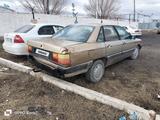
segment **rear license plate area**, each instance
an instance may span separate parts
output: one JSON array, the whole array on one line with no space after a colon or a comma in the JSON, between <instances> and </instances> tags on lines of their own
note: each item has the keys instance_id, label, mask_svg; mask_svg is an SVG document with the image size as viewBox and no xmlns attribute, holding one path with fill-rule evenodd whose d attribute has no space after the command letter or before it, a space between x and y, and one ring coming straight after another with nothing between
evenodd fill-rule
<instances>
[{"instance_id":1,"label":"rear license plate area","mask_svg":"<svg viewBox=\"0 0 160 120\"><path fill-rule=\"evenodd\" d=\"M50 53L47 51L39 49L36 49L35 53L42 56L46 57L50 57L49 56Z\"/></svg>"}]
</instances>

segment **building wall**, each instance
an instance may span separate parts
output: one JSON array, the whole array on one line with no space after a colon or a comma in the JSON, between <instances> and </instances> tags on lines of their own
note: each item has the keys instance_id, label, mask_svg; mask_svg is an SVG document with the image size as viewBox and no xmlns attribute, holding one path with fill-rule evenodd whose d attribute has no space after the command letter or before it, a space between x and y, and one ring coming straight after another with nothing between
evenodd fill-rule
<instances>
[{"instance_id":1,"label":"building wall","mask_svg":"<svg viewBox=\"0 0 160 120\"><path fill-rule=\"evenodd\" d=\"M138 27L141 29L147 30L150 29L150 30L153 29L160 28L160 22L153 22L149 23L139 23Z\"/></svg>"},{"instance_id":2,"label":"building wall","mask_svg":"<svg viewBox=\"0 0 160 120\"><path fill-rule=\"evenodd\" d=\"M29 24L31 23L32 15L33 14L27 14L7 13L0 13L0 36L3 36L5 32L6 33L11 32L20 27L24 25ZM74 24L74 20L76 20L72 17L62 16L52 15L36 14L35 16L39 23L52 23L56 24L65 25ZM100 23L101 21L101 20L89 18L79 17L78 20L79 23ZM127 21L121 21L107 20L103 20L103 23L109 24L124 25L129 25L129 22ZM138 24L136 23L131 22L130 24L133 26L138 27Z\"/></svg>"}]
</instances>

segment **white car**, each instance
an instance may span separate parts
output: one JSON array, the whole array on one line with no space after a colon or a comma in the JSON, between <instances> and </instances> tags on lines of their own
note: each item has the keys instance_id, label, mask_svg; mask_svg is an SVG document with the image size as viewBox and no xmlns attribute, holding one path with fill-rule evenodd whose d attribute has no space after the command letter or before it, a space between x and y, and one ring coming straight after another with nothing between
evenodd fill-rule
<instances>
[{"instance_id":1,"label":"white car","mask_svg":"<svg viewBox=\"0 0 160 120\"><path fill-rule=\"evenodd\" d=\"M126 30L128 32L133 36L137 37L142 36L142 31L139 29L135 28L131 26L123 26Z\"/></svg>"},{"instance_id":2,"label":"white car","mask_svg":"<svg viewBox=\"0 0 160 120\"><path fill-rule=\"evenodd\" d=\"M53 36L53 34L62 29L63 29L63 26L51 24L30 24L28 25L22 26L22 27L16 30L12 33L6 33L4 36L4 41L3 46L2 44L4 50L7 52L11 54L18 55L27 55L29 54L28 51L27 41L29 40L42 38L51 37Z\"/></svg>"}]
</instances>

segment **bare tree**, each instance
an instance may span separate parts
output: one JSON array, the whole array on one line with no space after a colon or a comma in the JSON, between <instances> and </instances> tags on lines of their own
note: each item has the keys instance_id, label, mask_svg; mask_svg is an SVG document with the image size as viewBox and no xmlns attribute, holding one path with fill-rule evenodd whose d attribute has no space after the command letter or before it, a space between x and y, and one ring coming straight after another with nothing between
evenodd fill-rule
<instances>
[{"instance_id":1,"label":"bare tree","mask_svg":"<svg viewBox=\"0 0 160 120\"><path fill-rule=\"evenodd\" d=\"M116 16L119 9L118 4L118 0L89 0L89 4L87 5L85 5L85 9L87 12L89 16L97 18L107 19L112 18Z\"/></svg>"},{"instance_id":2,"label":"bare tree","mask_svg":"<svg viewBox=\"0 0 160 120\"><path fill-rule=\"evenodd\" d=\"M49 14L54 14L58 15L56 14L61 14L62 11L64 6L65 6L66 0L25 0L22 4L24 8L25 8L30 11L32 11L34 8L34 12L38 13Z\"/></svg>"},{"instance_id":3,"label":"bare tree","mask_svg":"<svg viewBox=\"0 0 160 120\"><path fill-rule=\"evenodd\" d=\"M24 0L26 1L21 3L25 9L26 9L31 12L34 10L34 6L29 2L26 0Z\"/></svg>"}]
</instances>

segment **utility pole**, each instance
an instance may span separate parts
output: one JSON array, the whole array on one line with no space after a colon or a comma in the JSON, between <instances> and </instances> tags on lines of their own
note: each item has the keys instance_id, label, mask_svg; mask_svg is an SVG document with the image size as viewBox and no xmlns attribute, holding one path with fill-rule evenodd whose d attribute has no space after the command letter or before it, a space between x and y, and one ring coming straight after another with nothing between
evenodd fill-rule
<instances>
[{"instance_id":1,"label":"utility pole","mask_svg":"<svg viewBox=\"0 0 160 120\"><path fill-rule=\"evenodd\" d=\"M135 23L136 19L136 1L134 0L134 16L133 20Z\"/></svg>"}]
</instances>

